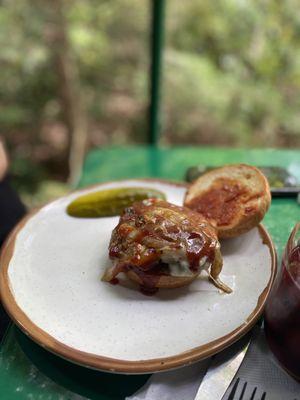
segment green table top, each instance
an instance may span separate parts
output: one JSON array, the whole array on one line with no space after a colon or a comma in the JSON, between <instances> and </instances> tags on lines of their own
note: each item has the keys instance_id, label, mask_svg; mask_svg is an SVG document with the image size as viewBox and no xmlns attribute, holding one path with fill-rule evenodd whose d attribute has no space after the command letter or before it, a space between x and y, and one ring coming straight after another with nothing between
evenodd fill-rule
<instances>
[{"instance_id":1,"label":"green table top","mask_svg":"<svg viewBox=\"0 0 300 400\"><path fill-rule=\"evenodd\" d=\"M149 375L136 376L114 375L89 370L72 364L49 353L35 344L15 327L11 326L1 344L0 355L0 398L12 400L19 399L37 399L44 400L73 399L82 399L86 398L104 400L113 400L122 399L132 393L148 379ZM131 178L154 177L176 180L183 180L188 167L199 164L216 166L228 163L244 162L255 165L264 166L274 165L286 167L300 180L300 151L272 150L273 149L254 150L184 147L167 149L163 148L157 149L146 147L106 148L92 151L87 157L80 182L79 187L109 180ZM271 207L263 222L272 236L279 255L295 222L300 220L300 207L294 198L272 199Z\"/></svg>"}]
</instances>

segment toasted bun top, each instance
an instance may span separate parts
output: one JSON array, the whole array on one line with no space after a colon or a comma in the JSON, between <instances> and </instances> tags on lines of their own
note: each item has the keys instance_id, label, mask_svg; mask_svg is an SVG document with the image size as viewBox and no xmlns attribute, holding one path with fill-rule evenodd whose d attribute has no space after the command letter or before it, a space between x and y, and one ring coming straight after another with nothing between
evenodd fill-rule
<instances>
[{"instance_id":1,"label":"toasted bun top","mask_svg":"<svg viewBox=\"0 0 300 400\"><path fill-rule=\"evenodd\" d=\"M191 184L186 194L184 205L196 211L210 220L212 224L216 227L219 237L234 237L251 229L261 221L269 207L271 199L269 185L267 180L260 170L255 167L244 164L236 164L226 166L212 170L203 175Z\"/></svg>"}]
</instances>

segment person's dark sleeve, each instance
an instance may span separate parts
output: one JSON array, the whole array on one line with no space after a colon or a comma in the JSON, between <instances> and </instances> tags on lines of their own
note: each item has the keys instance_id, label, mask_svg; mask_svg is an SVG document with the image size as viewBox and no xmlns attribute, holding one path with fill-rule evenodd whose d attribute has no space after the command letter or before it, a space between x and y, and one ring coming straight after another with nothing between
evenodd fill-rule
<instances>
[{"instance_id":1,"label":"person's dark sleeve","mask_svg":"<svg viewBox=\"0 0 300 400\"><path fill-rule=\"evenodd\" d=\"M18 195L11 186L9 181L9 177L5 177L0 183L0 247L1 247L9 233L14 227L17 223L25 214L26 210Z\"/></svg>"},{"instance_id":2,"label":"person's dark sleeve","mask_svg":"<svg viewBox=\"0 0 300 400\"><path fill-rule=\"evenodd\" d=\"M18 195L11 186L9 181L9 177L5 177L0 183L0 248L10 232L18 222L25 214L26 210ZM9 319L0 302L0 342L5 332L9 322Z\"/></svg>"}]
</instances>

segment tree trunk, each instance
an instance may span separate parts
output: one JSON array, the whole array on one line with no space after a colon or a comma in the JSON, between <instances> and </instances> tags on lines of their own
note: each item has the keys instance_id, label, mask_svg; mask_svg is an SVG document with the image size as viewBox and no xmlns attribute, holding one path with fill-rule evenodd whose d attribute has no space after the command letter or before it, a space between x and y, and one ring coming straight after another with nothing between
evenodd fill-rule
<instances>
[{"instance_id":1,"label":"tree trunk","mask_svg":"<svg viewBox=\"0 0 300 400\"><path fill-rule=\"evenodd\" d=\"M65 14L65 10L66 4L64 0L47 0L48 8L49 23L47 27L46 36L49 47L50 45L54 64L56 70L59 86L59 95L69 133L68 159L69 167L69 176L68 180L70 184L74 185L78 182L81 172L85 154L87 141L87 117L82 98L82 91L80 85L79 73L69 40L68 35L68 26Z\"/></svg>"}]
</instances>

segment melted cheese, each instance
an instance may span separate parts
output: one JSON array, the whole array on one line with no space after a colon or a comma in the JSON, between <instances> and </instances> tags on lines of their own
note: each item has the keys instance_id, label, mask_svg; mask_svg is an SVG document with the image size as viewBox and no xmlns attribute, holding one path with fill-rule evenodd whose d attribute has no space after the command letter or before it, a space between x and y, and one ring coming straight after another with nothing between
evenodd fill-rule
<instances>
[{"instance_id":1,"label":"melted cheese","mask_svg":"<svg viewBox=\"0 0 300 400\"><path fill-rule=\"evenodd\" d=\"M185 251L183 249L179 249L175 251L165 250L162 251L161 259L164 263L168 264L169 270L170 275L176 277L189 277L195 274L190 270L188 261L186 255ZM207 257L205 256L199 259L199 269L202 268L207 269L210 267L210 263L207 261Z\"/></svg>"}]
</instances>

